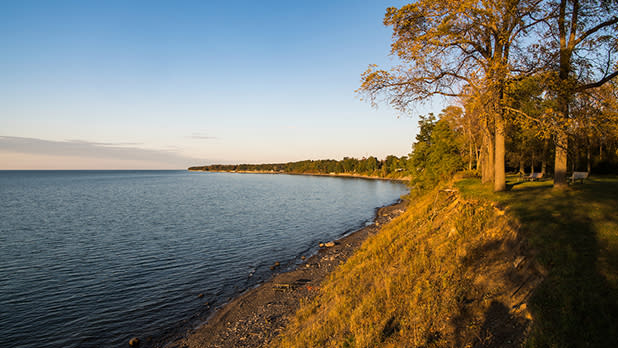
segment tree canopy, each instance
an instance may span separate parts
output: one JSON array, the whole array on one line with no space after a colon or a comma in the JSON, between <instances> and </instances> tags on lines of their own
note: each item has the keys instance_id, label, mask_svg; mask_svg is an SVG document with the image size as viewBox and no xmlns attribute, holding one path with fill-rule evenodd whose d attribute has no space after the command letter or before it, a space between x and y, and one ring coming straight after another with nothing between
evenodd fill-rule
<instances>
[{"instance_id":1,"label":"tree canopy","mask_svg":"<svg viewBox=\"0 0 618 348\"><path fill-rule=\"evenodd\" d=\"M391 7L386 10L384 24L393 29L391 52L401 63L388 70L372 65L361 76L362 82L358 91L374 104L384 100L402 113L434 96L444 96L465 107L464 120L457 125L464 128L470 167L473 150L477 168L485 181L493 181L495 191L505 190L505 169L508 163L507 142L517 142L519 158L528 144L534 143L545 148L552 144L555 150L555 184L560 187L565 181L566 160L569 138L577 135L572 126L574 116L569 113L584 92L599 88L617 77L618 21L618 2L610 0L501 0L440 2L429 0L418 0L399 8ZM536 157L548 156L547 151L537 151Z\"/></svg>"}]
</instances>

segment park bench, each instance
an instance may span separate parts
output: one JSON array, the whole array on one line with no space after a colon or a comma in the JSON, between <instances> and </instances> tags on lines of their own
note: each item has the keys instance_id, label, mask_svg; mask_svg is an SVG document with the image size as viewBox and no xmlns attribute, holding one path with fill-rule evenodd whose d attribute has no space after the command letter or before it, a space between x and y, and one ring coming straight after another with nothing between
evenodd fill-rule
<instances>
[{"instance_id":1,"label":"park bench","mask_svg":"<svg viewBox=\"0 0 618 348\"><path fill-rule=\"evenodd\" d=\"M571 178L571 182L574 183L575 183L576 180L580 180L580 181L583 185L583 180L588 178L588 172L573 172Z\"/></svg>"},{"instance_id":2,"label":"park bench","mask_svg":"<svg viewBox=\"0 0 618 348\"><path fill-rule=\"evenodd\" d=\"M532 173L528 176L526 178L527 180L532 181L538 180L542 178L543 177L543 173L539 172L540 173Z\"/></svg>"}]
</instances>

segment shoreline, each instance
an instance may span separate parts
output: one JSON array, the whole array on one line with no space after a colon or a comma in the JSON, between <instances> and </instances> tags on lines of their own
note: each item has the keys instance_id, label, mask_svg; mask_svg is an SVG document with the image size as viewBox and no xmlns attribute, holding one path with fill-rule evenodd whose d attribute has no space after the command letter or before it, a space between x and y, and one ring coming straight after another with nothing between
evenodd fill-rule
<instances>
[{"instance_id":1,"label":"shoreline","mask_svg":"<svg viewBox=\"0 0 618 348\"><path fill-rule=\"evenodd\" d=\"M380 227L405 211L409 201L399 199L397 202L377 209L372 224L347 234L334 241L334 245L330 247L322 247L313 255L291 270L273 274L269 279L246 290L214 310L205 321L192 328L180 327L175 335L167 335L167 340L152 343L144 346L173 348L189 347L194 348L213 347L256 347L265 345L278 335L297 311L301 301L309 301L314 298L321 283L337 266L345 262L361 245L368 237L379 232Z\"/></svg>"},{"instance_id":2,"label":"shoreline","mask_svg":"<svg viewBox=\"0 0 618 348\"><path fill-rule=\"evenodd\" d=\"M200 170L188 169L188 171L193 172L225 173L248 174L258 174L281 175L295 175L312 176L331 177L348 178L352 178L374 180L394 181L401 182L409 182L409 177L395 178L381 177L356 174L338 173L301 173L285 172L263 171L227 171L221 170L217 171L205 170Z\"/></svg>"}]
</instances>

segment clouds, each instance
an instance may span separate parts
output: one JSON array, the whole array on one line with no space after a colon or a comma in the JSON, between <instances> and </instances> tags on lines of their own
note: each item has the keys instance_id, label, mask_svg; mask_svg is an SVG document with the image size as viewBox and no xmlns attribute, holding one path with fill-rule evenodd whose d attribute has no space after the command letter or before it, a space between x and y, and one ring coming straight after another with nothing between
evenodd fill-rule
<instances>
[{"instance_id":1,"label":"clouds","mask_svg":"<svg viewBox=\"0 0 618 348\"><path fill-rule=\"evenodd\" d=\"M199 140L213 140L218 138L211 136L201 133L193 133L187 137L192 139Z\"/></svg>"},{"instance_id":2,"label":"clouds","mask_svg":"<svg viewBox=\"0 0 618 348\"><path fill-rule=\"evenodd\" d=\"M137 147L138 143L108 143L90 142L81 140L55 141L35 138L0 136L0 157L10 158L13 163L7 163L6 159L0 162L5 162L0 169L18 169L25 166L18 163L20 158L35 161L38 157L43 164L46 158L52 158L56 161L60 160L64 162L64 167L71 168L80 168L80 164L87 167L92 167L93 163L106 164L100 168L102 169L111 165L120 168L130 167L132 163L134 168L150 168L154 169L173 168L181 169L203 161L188 157L171 150L148 149Z\"/></svg>"}]
</instances>

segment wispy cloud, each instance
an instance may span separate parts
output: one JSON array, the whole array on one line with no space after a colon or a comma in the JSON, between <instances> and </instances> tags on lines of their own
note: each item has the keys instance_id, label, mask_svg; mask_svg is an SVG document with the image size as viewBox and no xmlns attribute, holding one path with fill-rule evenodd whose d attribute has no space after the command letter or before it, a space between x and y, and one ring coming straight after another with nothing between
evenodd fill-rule
<instances>
[{"instance_id":1,"label":"wispy cloud","mask_svg":"<svg viewBox=\"0 0 618 348\"><path fill-rule=\"evenodd\" d=\"M206 134L202 133L193 133L187 138L202 140L208 140L217 139L216 137L210 136Z\"/></svg>"},{"instance_id":2,"label":"wispy cloud","mask_svg":"<svg viewBox=\"0 0 618 348\"><path fill-rule=\"evenodd\" d=\"M176 165L183 167L189 164L196 163L197 159L184 156L172 150L165 150L147 149L136 147L137 143L102 143L79 140L56 141L34 138L4 136L0 136L0 152L17 153L33 155L50 156L73 157L122 160L123 161L146 161Z\"/></svg>"},{"instance_id":3,"label":"wispy cloud","mask_svg":"<svg viewBox=\"0 0 618 348\"><path fill-rule=\"evenodd\" d=\"M74 139L70 139L72 140L68 140L65 142L80 144L89 144L103 146L135 146L144 145L141 143L135 143L127 142L117 143L97 142L90 142L82 140Z\"/></svg>"}]
</instances>

